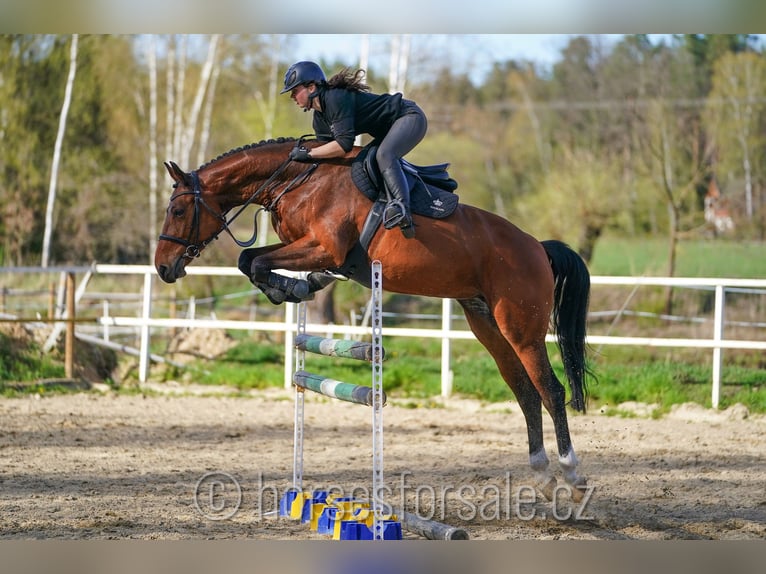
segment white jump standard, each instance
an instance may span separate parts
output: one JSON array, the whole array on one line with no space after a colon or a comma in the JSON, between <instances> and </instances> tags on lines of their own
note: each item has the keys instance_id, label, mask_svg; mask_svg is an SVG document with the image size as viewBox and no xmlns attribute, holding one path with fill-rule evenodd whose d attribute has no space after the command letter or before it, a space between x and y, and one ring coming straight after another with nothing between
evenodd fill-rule
<instances>
[{"instance_id":1,"label":"white jump standard","mask_svg":"<svg viewBox=\"0 0 766 574\"><path fill-rule=\"evenodd\" d=\"M293 464L293 488L281 498L279 514L311 523L311 529L324 533L332 533L335 539L362 539L384 540L401 539L402 528L430 539L441 540L464 540L469 538L465 530L425 519L402 510L393 516L391 507L384 502L382 409L386 402L386 396L383 390L383 359L385 354L382 344L382 271L380 261L373 261L371 268L371 313L372 343L324 338L306 334L306 303L298 303L295 366L292 378L295 389L294 443ZM304 399L306 389L331 398L370 406L372 411L372 453L373 463L372 494L370 502L329 497L326 492L303 493ZM305 352L326 356L347 358L371 363L372 386L354 385L305 371Z\"/></svg>"}]
</instances>

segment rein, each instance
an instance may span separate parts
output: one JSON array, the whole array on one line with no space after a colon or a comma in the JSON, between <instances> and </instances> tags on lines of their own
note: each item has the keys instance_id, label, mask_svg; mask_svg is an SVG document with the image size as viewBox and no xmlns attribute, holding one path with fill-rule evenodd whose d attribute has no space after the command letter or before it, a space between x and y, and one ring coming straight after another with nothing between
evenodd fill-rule
<instances>
[{"instance_id":1,"label":"rein","mask_svg":"<svg viewBox=\"0 0 766 574\"><path fill-rule=\"evenodd\" d=\"M284 171L291 161L287 158L277 169L239 208L231 218L227 219L226 212L221 213L217 212L206 203L202 196L202 191L198 172L193 170L190 174L192 181L192 190L176 194L169 199L171 203L177 198L187 195L194 195L194 211L191 230L187 239L165 234L159 234L159 240L165 240L179 244L187 248L183 256L191 259L199 257L203 249L225 231L239 247L246 248L251 246L255 243L257 236L257 217L261 209L270 211L282 196L304 182L318 166L314 163L306 170L291 180L285 188L268 206L264 206L255 213L253 223L254 233L248 241L241 241L235 237L229 226L250 204L254 202L261 193L272 185L276 178ZM200 205L206 209L211 215L221 223L221 227L207 239L200 241L199 233L200 221Z\"/></svg>"}]
</instances>

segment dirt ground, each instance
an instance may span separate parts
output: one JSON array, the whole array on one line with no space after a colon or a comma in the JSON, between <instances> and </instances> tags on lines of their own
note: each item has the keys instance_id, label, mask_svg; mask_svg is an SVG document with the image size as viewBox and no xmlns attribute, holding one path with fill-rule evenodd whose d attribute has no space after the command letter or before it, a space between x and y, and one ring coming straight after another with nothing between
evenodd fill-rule
<instances>
[{"instance_id":1,"label":"dirt ground","mask_svg":"<svg viewBox=\"0 0 766 574\"><path fill-rule=\"evenodd\" d=\"M554 502L533 499L524 420L516 404L484 405L470 400L451 399L430 409L391 399L385 409L385 484L391 489L390 502L468 531L471 539L766 539L766 418L735 408L719 413L686 404L663 418L603 416L597 412L569 418L575 446L592 490L582 503L573 503L563 488ZM0 400L0 538L7 539L327 539L300 522L274 516L275 500L292 485L293 401L289 391L260 391L249 397L199 396L179 387L180 394L122 395L100 392ZM371 411L366 407L333 401L306 393L304 486L357 494L367 493L371 483ZM550 420L546 419L546 445L559 475Z\"/></svg>"}]
</instances>

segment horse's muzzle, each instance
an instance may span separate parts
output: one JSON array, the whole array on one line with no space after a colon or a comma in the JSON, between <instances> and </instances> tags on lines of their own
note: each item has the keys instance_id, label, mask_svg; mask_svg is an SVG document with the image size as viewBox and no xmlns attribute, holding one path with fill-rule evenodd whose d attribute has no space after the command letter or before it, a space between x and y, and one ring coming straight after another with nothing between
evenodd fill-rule
<instances>
[{"instance_id":1,"label":"horse's muzzle","mask_svg":"<svg viewBox=\"0 0 766 574\"><path fill-rule=\"evenodd\" d=\"M185 277L186 274L184 258L181 257L176 260L175 264L171 266L163 264L156 265L157 271L159 276L164 282L172 284L178 279Z\"/></svg>"}]
</instances>

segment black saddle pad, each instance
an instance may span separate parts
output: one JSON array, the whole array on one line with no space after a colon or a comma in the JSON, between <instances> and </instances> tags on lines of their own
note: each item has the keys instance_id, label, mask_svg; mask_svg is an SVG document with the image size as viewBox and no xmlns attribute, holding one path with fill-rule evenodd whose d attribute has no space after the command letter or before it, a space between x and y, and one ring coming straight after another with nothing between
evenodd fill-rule
<instances>
[{"instance_id":1,"label":"black saddle pad","mask_svg":"<svg viewBox=\"0 0 766 574\"><path fill-rule=\"evenodd\" d=\"M447 164L422 167L411 164L402 160L402 166L410 188L410 200L412 212L424 216L437 219L444 218L452 214L458 205L459 197L452 191L457 187L457 183L449 177L446 171ZM377 147L366 146L358 155L352 164L351 171L352 178L358 189L369 199L374 202L379 199L384 190L384 186L374 156Z\"/></svg>"}]
</instances>

